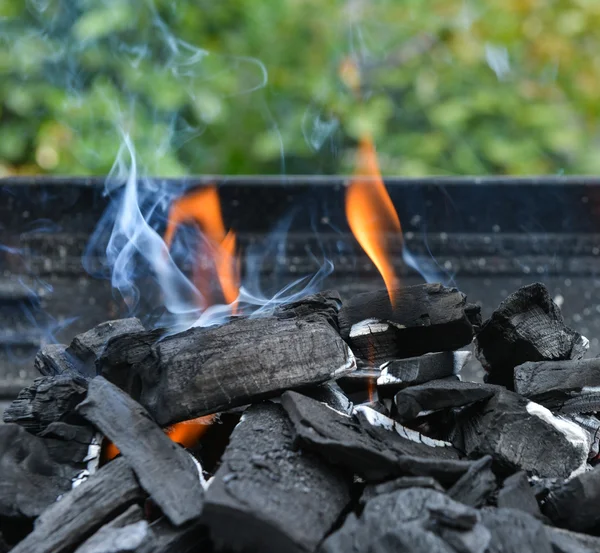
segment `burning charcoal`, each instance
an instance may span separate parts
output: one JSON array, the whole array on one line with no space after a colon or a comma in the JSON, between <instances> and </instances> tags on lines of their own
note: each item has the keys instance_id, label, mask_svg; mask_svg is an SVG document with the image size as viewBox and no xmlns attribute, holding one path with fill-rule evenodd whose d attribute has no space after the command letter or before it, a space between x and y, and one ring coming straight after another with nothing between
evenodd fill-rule
<instances>
[{"instance_id":1,"label":"burning charcoal","mask_svg":"<svg viewBox=\"0 0 600 553\"><path fill-rule=\"evenodd\" d=\"M42 432L50 423L60 421L66 422L83 423L82 419L74 413L74 407L84 399L87 387L87 381L82 377L67 373L53 376L37 378L32 385L22 390L15 401L4 411L4 422L15 422L35 434Z\"/></svg>"},{"instance_id":2,"label":"burning charcoal","mask_svg":"<svg viewBox=\"0 0 600 553\"><path fill-rule=\"evenodd\" d=\"M584 534L569 531L564 529L547 526L545 526L546 533L552 545L554 553L596 553L600 551L600 538Z\"/></svg>"},{"instance_id":3,"label":"burning charcoal","mask_svg":"<svg viewBox=\"0 0 600 553\"><path fill-rule=\"evenodd\" d=\"M144 327L137 318L130 318L105 322L82 334L80 334L75 337L66 351L76 362L79 372L91 378L97 375L96 366L96 362L104 350L109 340L114 337L144 331Z\"/></svg>"},{"instance_id":4,"label":"burning charcoal","mask_svg":"<svg viewBox=\"0 0 600 553\"><path fill-rule=\"evenodd\" d=\"M360 294L343 304L338 317L341 336L349 342L354 353L361 358L373 361L416 356L431 352L455 350L470 343L473 336L473 329L469 318L465 312L466 296L454 288L448 288L438 284L424 284L400 288L395 291L396 296L395 308L391 305L387 290L382 290Z\"/></svg>"},{"instance_id":5,"label":"burning charcoal","mask_svg":"<svg viewBox=\"0 0 600 553\"><path fill-rule=\"evenodd\" d=\"M207 490L203 519L218 550L276 552L310 552L315 550L350 501L350 477L330 467L315 455L296 450L293 443L291 425L281 406L270 403L262 403L249 408L232 434L220 467Z\"/></svg>"},{"instance_id":6,"label":"burning charcoal","mask_svg":"<svg viewBox=\"0 0 600 553\"><path fill-rule=\"evenodd\" d=\"M121 387L146 407L158 423L163 426L176 422L228 409L278 395L284 390L322 383L354 369L355 361L351 351L323 316L316 316L310 319L278 319L274 317L250 319L237 319L218 327L193 328L185 332L167 337L155 343L139 334L135 336L135 354L131 353L131 336L125 335L112 339L99 363L106 378Z\"/></svg>"},{"instance_id":7,"label":"burning charcoal","mask_svg":"<svg viewBox=\"0 0 600 553\"><path fill-rule=\"evenodd\" d=\"M520 471L506 478L500 491L497 498L497 503L498 507L516 509L526 512L538 518L541 514L539 506L533 491L531 487L526 472Z\"/></svg>"},{"instance_id":8,"label":"burning charcoal","mask_svg":"<svg viewBox=\"0 0 600 553\"><path fill-rule=\"evenodd\" d=\"M419 385L407 388L397 393L395 397L395 417L401 422L406 422L417 418L421 412L435 411L443 409L460 407L490 398L497 390L496 386L445 379L432 381Z\"/></svg>"},{"instance_id":9,"label":"burning charcoal","mask_svg":"<svg viewBox=\"0 0 600 553\"><path fill-rule=\"evenodd\" d=\"M65 495L60 501L54 503L37 519L33 532L11 550L11 553L68 553L100 527L134 503L143 500L145 496L138 483L133 472L123 458L118 458L103 467L95 474Z\"/></svg>"},{"instance_id":10,"label":"burning charcoal","mask_svg":"<svg viewBox=\"0 0 600 553\"><path fill-rule=\"evenodd\" d=\"M117 446L136 474L142 486L152 497L173 524L180 525L198 517L202 511L204 490L200 481L197 467L189 454L179 446L172 442L150 418L146 410L118 388L102 377L96 377L90 383L86 400L77 407L77 411L96 426Z\"/></svg>"},{"instance_id":11,"label":"burning charcoal","mask_svg":"<svg viewBox=\"0 0 600 553\"><path fill-rule=\"evenodd\" d=\"M48 452L48 441L32 435L20 426L13 424L0 425L0 515L7 517L19 517L34 518L41 514L44 509L56 501L57 497L71 489L71 481L77 472L72 466L58 462Z\"/></svg>"},{"instance_id":12,"label":"burning charcoal","mask_svg":"<svg viewBox=\"0 0 600 553\"><path fill-rule=\"evenodd\" d=\"M507 509L483 508L481 512L481 521L491 533L491 539L486 553L521 553L525 552L536 553L554 553L543 524L533 517L522 511Z\"/></svg>"},{"instance_id":13,"label":"burning charcoal","mask_svg":"<svg viewBox=\"0 0 600 553\"><path fill-rule=\"evenodd\" d=\"M558 361L534 362L526 363L515 368L514 385L517 392L553 410L565 413L594 412L600 410L600 358L591 359Z\"/></svg>"},{"instance_id":14,"label":"burning charcoal","mask_svg":"<svg viewBox=\"0 0 600 553\"><path fill-rule=\"evenodd\" d=\"M403 359L395 359L382 366L381 374L377 381L378 394L383 397L392 397L395 393L404 388L459 374L462 368L471 356L471 352L461 351L459 352L442 352L426 354L421 356Z\"/></svg>"},{"instance_id":15,"label":"burning charcoal","mask_svg":"<svg viewBox=\"0 0 600 553\"><path fill-rule=\"evenodd\" d=\"M480 507L485 504L488 498L496 489L496 478L491 469L492 461L492 457L486 456L473 463L472 467L448 490L449 497L461 503L474 507Z\"/></svg>"},{"instance_id":16,"label":"burning charcoal","mask_svg":"<svg viewBox=\"0 0 600 553\"><path fill-rule=\"evenodd\" d=\"M78 374L78 370L75 362L71 355L66 352L67 346L60 344L50 344L43 347L37 354L34 361L34 365L40 374L47 376L52 376L64 373L69 373Z\"/></svg>"},{"instance_id":17,"label":"burning charcoal","mask_svg":"<svg viewBox=\"0 0 600 553\"><path fill-rule=\"evenodd\" d=\"M416 487L419 488L428 488L442 492L446 491L433 477L406 476L392 480L376 484L370 484L366 486L360 498L360 502L364 504L378 495L395 492L396 490Z\"/></svg>"},{"instance_id":18,"label":"burning charcoal","mask_svg":"<svg viewBox=\"0 0 600 553\"><path fill-rule=\"evenodd\" d=\"M380 415L382 421L391 425L392 429L374 426L367 421L365 414L358 420L336 411L319 402L294 392L287 392L281 397L282 404L294 425L295 431L303 446L323 456L328 460L363 476L368 480L377 482L392 477L406 475L434 477L443 484L448 482L453 483L472 466L470 462L457 460L456 452L451 448L437 447L420 442L422 436L414 432L403 436L393 430L394 421ZM364 410L372 416L378 415L370 410Z\"/></svg>"},{"instance_id":19,"label":"burning charcoal","mask_svg":"<svg viewBox=\"0 0 600 553\"><path fill-rule=\"evenodd\" d=\"M438 491L421 488L410 488L379 495L367 502L360 516L349 514L342 527L325 540L321 549L322 553L341 553L371 551L383 553L395 553L399 551L408 551L416 553L454 553L458 551L466 553L484 553L490 540L490 534L480 522L478 513L472 508L459 504Z\"/></svg>"},{"instance_id":20,"label":"burning charcoal","mask_svg":"<svg viewBox=\"0 0 600 553\"><path fill-rule=\"evenodd\" d=\"M352 414L353 405L336 382L330 382L316 387L304 390L304 394L316 400L326 404L332 408L348 415Z\"/></svg>"},{"instance_id":21,"label":"burning charcoal","mask_svg":"<svg viewBox=\"0 0 600 553\"><path fill-rule=\"evenodd\" d=\"M513 390L513 371L515 367L529 361L542 361L580 359L588 348L588 340L566 326L559 308L552 300L544 284L536 283L521 288L509 296L483 325L475 339L477 356L488 373L487 377L489 382L501 384Z\"/></svg>"},{"instance_id":22,"label":"burning charcoal","mask_svg":"<svg viewBox=\"0 0 600 553\"><path fill-rule=\"evenodd\" d=\"M600 522L600 511L598 507L600 500L600 465L592 470L579 475L567 481L560 487L549 494L542 508L544 514L550 518L555 525L579 532L583 532L595 528Z\"/></svg>"},{"instance_id":23,"label":"burning charcoal","mask_svg":"<svg viewBox=\"0 0 600 553\"><path fill-rule=\"evenodd\" d=\"M381 370L378 368L360 368L360 365L363 364L358 358L357 361L359 368L340 377L340 378L336 380L342 390L347 394L367 394L369 390L375 388L377 380L381 374Z\"/></svg>"},{"instance_id":24,"label":"burning charcoal","mask_svg":"<svg viewBox=\"0 0 600 553\"><path fill-rule=\"evenodd\" d=\"M144 514L141 508L136 505L132 505L129 509L101 528L81 545L74 553L119 553L129 551L135 551L144 541L148 536L148 524L144 519Z\"/></svg>"},{"instance_id":25,"label":"burning charcoal","mask_svg":"<svg viewBox=\"0 0 600 553\"><path fill-rule=\"evenodd\" d=\"M307 296L297 301L288 303L278 307L273 314L278 318L284 319L288 318L311 317L315 315L324 316L329 323L334 329L338 330L338 313L342 304L341 297L337 291L330 290Z\"/></svg>"},{"instance_id":26,"label":"burning charcoal","mask_svg":"<svg viewBox=\"0 0 600 553\"><path fill-rule=\"evenodd\" d=\"M541 477L568 478L572 473L585 467L589 450L589 440L587 434L575 423L554 416L549 410L514 393L500 388L494 397L482 405L475 405L466 408L459 414L457 421L462 441L460 445L468 455L491 455L500 466L511 471L525 470ZM543 453L549 451L553 453L549 455Z\"/></svg>"}]
</instances>

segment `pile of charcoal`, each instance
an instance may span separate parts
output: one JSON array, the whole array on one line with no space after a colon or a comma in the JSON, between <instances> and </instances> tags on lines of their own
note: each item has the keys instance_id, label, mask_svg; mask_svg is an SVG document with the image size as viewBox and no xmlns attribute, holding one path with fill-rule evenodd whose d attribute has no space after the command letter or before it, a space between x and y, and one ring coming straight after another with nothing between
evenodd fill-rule
<instances>
[{"instance_id":1,"label":"pile of charcoal","mask_svg":"<svg viewBox=\"0 0 600 553\"><path fill-rule=\"evenodd\" d=\"M600 467L596 467L600 441L600 359L584 359L589 341L565 325L559 309L541 283L521 288L507 298L486 322L460 291L436 283L396 289L391 301L386 291L369 292L343 302L336 292L325 292L279 307L266 317L235 317L221 326L191 328L183 333L145 329L136 318L108 322L74 338L70 345L46 345L34 361L41 375L7 409L0 430L0 552L38 553L373 552L461 553L530 552L581 553L600 550ZM165 432L175 424L200 418L206 421L206 432L196 443L183 446ZM460 376L473 351L486 372L485 382L465 382Z\"/></svg>"}]
</instances>

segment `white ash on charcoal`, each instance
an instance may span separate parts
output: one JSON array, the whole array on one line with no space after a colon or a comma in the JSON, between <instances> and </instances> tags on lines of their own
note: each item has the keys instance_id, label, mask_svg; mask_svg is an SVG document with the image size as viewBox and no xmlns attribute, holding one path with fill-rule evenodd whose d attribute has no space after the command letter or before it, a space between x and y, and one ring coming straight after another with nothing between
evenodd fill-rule
<instances>
[{"instance_id":1,"label":"white ash on charcoal","mask_svg":"<svg viewBox=\"0 0 600 553\"><path fill-rule=\"evenodd\" d=\"M308 388L303 390L304 395L323 403L336 410L348 415L352 414L354 406L337 383L338 382L329 382L312 388Z\"/></svg>"},{"instance_id":2,"label":"white ash on charcoal","mask_svg":"<svg viewBox=\"0 0 600 553\"><path fill-rule=\"evenodd\" d=\"M553 411L564 413L587 413L600 411L600 358L588 359L559 361L531 362L525 363L515 368L514 379L515 391L547 407Z\"/></svg>"},{"instance_id":3,"label":"white ash on charcoal","mask_svg":"<svg viewBox=\"0 0 600 553\"><path fill-rule=\"evenodd\" d=\"M119 336L110 340L99 362L103 376L115 383L139 401L162 426L277 396L283 391L326 382L354 369L355 359L349 348L323 315L314 314L309 317L280 319L275 317L234 320L219 327L196 328L155 341L147 334L139 333Z\"/></svg>"},{"instance_id":4,"label":"white ash on charcoal","mask_svg":"<svg viewBox=\"0 0 600 553\"><path fill-rule=\"evenodd\" d=\"M31 533L12 549L12 553L66 553L71 551L102 526L116 517L133 504L141 502L146 498L146 494L140 487L134 473L123 458L117 458L100 469L83 483L64 495L61 499L50 506L39 516Z\"/></svg>"},{"instance_id":5,"label":"white ash on charcoal","mask_svg":"<svg viewBox=\"0 0 600 553\"><path fill-rule=\"evenodd\" d=\"M62 422L74 424L85 424L84 420L76 414L75 408L85 397L88 383L84 377L68 373L34 379L33 385L22 390L16 399L4 411L3 418L6 423L17 423L33 433L38 434L46 429L48 425L54 422Z\"/></svg>"},{"instance_id":6,"label":"white ash on charcoal","mask_svg":"<svg viewBox=\"0 0 600 553\"><path fill-rule=\"evenodd\" d=\"M475 338L476 354L487 373L486 378L490 383L501 384L513 390L514 368L528 361L545 361L575 359L580 359L588 349L589 341L580 334L566 326L560 309L554 302L543 284L535 283L521 288L504 300L483 325Z\"/></svg>"},{"instance_id":7,"label":"white ash on charcoal","mask_svg":"<svg viewBox=\"0 0 600 553\"><path fill-rule=\"evenodd\" d=\"M474 462L467 472L448 490L448 496L458 502L474 507L480 507L484 505L497 487L496 477L491 469L493 459L489 456L485 456Z\"/></svg>"},{"instance_id":8,"label":"white ash on charcoal","mask_svg":"<svg viewBox=\"0 0 600 553\"><path fill-rule=\"evenodd\" d=\"M500 388L498 392L489 400L465 408L457 415L457 433L453 442L470 456L491 455L499 466L508 471L525 470L529 473L542 477L567 478L574 474L586 469L590 444L588 434L573 422L556 417L546 408L510 391Z\"/></svg>"},{"instance_id":9,"label":"white ash on charcoal","mask_svg":"<svg viewBox=\"0 0 600 553\"><path fill-rule=\"evenodd\" d=\"M251 406L245 413L230 438L230 442L223 456L221 465L208 487L202 519L207 526L217 551L306 552L314 551L336 522L350 501L351 474L333 468L315 454L296 449L294 445L292 425L281 406L268 402Z\"/></svg>"},{"instance_id":10,"label":"white ash on charcoal","mask_svg":"<svg viewBox=\"0 0 600 553\"><path fill-rule=\"evenodd\" d=\"M392 397L396 392L409 386L413 386L436 380L458 375L471 356L471 352L465 351L443 352L431 353L420 356L403 359L395 359L385 363L381 367L381 373L377 380L377 386L378 394L382 397Z\"/></svg>"},{"instance_id":11,"label":"white ash on charcoal","mask_svg":"<svg viewBox=\"0 0 600 553\"><path fill-rule=\"evenodd\" d=\"M322 456L328 461L364 477L367 481L374 482L405 475L435 477L440 483L451 485L471 467L472 462L460 460L458 452L451 447L435 446L433 440L423 444L423 436L402 427L403 435L394 429L394 421L368 409L358 417L351 417L332 409L326 405L295 392L286 392L282 397L281 402L293 424L296 436L301 446ZM379 421L387 426L375 426L367 420L367 416Z\"/></svg>"},{"instance_id":12,"label":"white ash on charcoal","mask_svg":"<svg viewBox=\"0 0 600 553\"><path fill-rule=\"evenodd\" d=\"M325 540L321 549L321 553L357 553L365 551L376 551L382 553L395 553L399 551L410 551L416 553L484 553L491 540L491 534L480 521L480 514L474 509L454 501L441 492L431 489L413 487L376 495L367 502L360 516L351 513L340 528Z\"/></svg>"},{"instance_id":13,"label":"white ash on charcoal","mask_svg":"<svg viewBox=\"0 0 600 553\"><path fill-rule=\"evenodd\" d=\"M473 336L473 328L471 320L475 317L476 308L472 306L467 307L466 296L454 288L448 288L438 284L424 284L395 289L395 306L391 304L387 290L382 290L360 294L343 303L338 316L340 332L343 338L349 342L355 355L371 362L416 356L431 352L456 350L470 343Z\"/></svg>"},{"instance_id":14,"label":"white ash on charcoal","mask_svg":"<svg viewBox=\"0 0 600 553\"><path fill-rule=\"evenodd\" d=\"M134 471L144 489L151 495L153 500L174 525L179 526L200 516L203 506L204 490L200 479L201 475L191 456L183 449L168 438L156 423L154 423L145 409L125 393L102 377L97 377L91 380L86 399L77 407L77 411L97 427L115 444Z\"/></svg>"},{"instance_id":15,"label":"white ash on charcoal","mask_svg":"<svg viewBox=\"0 0 600 553\"><path fill-rule=\"evenodd\" d=\"M596 533L600 530L600 510L598 506L600 502L600 467L595 467L594 469L579 475L565 482L559 487L549 493L542 506L542 512L556 525L574 531Z\"/></svg>"},{"instance_id":16,"label":"white ash on charcoal","mask_svg":"<svg viewBox=\"0 0 600 553\"><path fill-rule=\"evenodd\" d=\"M401 422L407 422L415 419L425 412L433 412L445 409L461 407L491 398L501 388L496 386L462 381L451 379L440 379L403 389L394 396L394 417Z\"/></svg>"},{"instance_id":17,"label":"white ash on charcoal","mask_svg":"<svg viewBox=\"0 0 600 553\"><path fill-rule=\"evenodd\" d=\"M497 506L501 508L507 508L520 510L536 517L540 517L541 513L539 505L526 473L522 470L505 479L499 492L497 498Z\"/></svg>"}]
</instances>

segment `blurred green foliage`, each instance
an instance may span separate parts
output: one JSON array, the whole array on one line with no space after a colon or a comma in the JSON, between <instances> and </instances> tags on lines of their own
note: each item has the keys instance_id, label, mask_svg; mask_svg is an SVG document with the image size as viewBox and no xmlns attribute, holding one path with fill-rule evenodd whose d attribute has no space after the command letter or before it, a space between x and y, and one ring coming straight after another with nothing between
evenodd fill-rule
<instances>
[{"instance_id":1,"label":"blurred green foliage","mask_svg":"<svg viewBox=\"0 0 600 553\"><path fill-rule=\"evenodd\" d=\"M124 131L133 137L140 165L147 173L168 176L205 173L343 173L351 171L356 140L367 130L374 136L384 174L414 176L436 174L600 174L599 136L600 94L600 1L596 0L368 0L226 0L0 0L0 107L1 111L0 174L30 173L105 174L112 168ZM351 55L361 67L361 96L356 96L340 80L339 65Z\"/></svg>"}]
</instances>

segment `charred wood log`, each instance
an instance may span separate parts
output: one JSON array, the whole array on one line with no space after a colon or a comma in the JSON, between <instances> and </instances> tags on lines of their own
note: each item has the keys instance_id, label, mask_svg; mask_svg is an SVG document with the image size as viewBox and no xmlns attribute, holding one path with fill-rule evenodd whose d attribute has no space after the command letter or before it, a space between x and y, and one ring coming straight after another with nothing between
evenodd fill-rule
<instances>
[{"instance_id":1,"label":"charred wood log","mask_svg":"<svg viewBox=\"0 0 600 553\"><path fill-rule=\"evenodd\" d=\"M377 380L381 374L381 369L366 367L366 364L359 359L357 359L358 368L357 369L342 376L336 380L342 390L349 395L357 394L366 396L369 389L375 389Z\"/></svg>"},{"instance_id":2,"label":"charred wood log","mask_svg":"<svg viewBox=\"0 0 600 553\"><path fill-rule=\"evenodd\" d=\"M134 503L145 499L145 494L139 485L133 472L123 458L118 458L101 468L97 473L65 495L61 500L53 504L37 519L33 532L12 549L12 553L66 553L72 550L101 526L117 516Z\"/></svg>"},{"instance_id":3,"label":"charred wood log","mask_svg":"<svg viewBox=\"0 0 600 553\"><path fill-rule=\"evenodd\" d=\"M477 511L454 501L438 491L421 488L410 488L379 495L367 502L360 516L351 513L346 519L342 527L325 540L321 549L322 553L341 553L365 551L375 551L383 553L394 553L400 551L408 551L418 553L453 553L460 551L467 553L484 552L490 540L490 534L480 522Z\"/></svg>"},{"instance_id":4,"label":"charred wood log","mask_svg":"<svg viewBox=\"0 0 600 553\"><path fill-rule=\"evenodd\" d=\"M342 301L338 292L333 290L329 290L323 292L307 296L297 301L285 304L277 308L274 313L276 317L281 319L294 318L313 318L315 315L324 317L331 326L337 331L339 330L338 321L338 313L342 305Z\"/></svg>"},{"instance_id":5,"label":"charred wood log","mask_svg":"<svg viewBox=\"0 0 600 553\"><path fill-rule=\"evenodd\" d=\"M380 397L392 397L396 392L409 386L413 386L459 374L471 355L470 352L461 351L457 352L441 352L426 354L421 356L403 359L395 359L382 366L381 374L377 380L377 389Z\"/></svg>"},{"instance_id":6,"label":"charred wood log","mask_svg":"<svg viewBox=\"0 0 600 553\"><path fill-rule=\"evenodd\" d=\"M144 519L144 514L142 509L137 505L132 505L131 507L107 524L103 526L94 534L78 547L75 553L119 553L127 551L135 551L143 542L147 538L148 532L148 524Z\"/></svg>"},{"instance_id":7,"label":"charred wood log","mask_svg":"<svg viewBox=\"0 0 600 553\"><path fill-rule=\"evenodd\" d=\"M22 426L32 433L37 434L41 432L54 422L63 422L75 424L85 424L82 418L76 415L75 408L85 397L87 386L87 382L83 377L68 373L53 376L37 378L32 385L22 390L15 401L4 411L4 422L13 422Z\"/></svg>"},{"instance_id":8,"label":"charred wood log","mask_svg":"<svg viewBox=\"0 0 600 553\"><path fill-rule=\"evenodd\" d=\"M407 422L415 419L423 412L437 411L443 409L460 407L491 398L496 392L498 388L494 386L448 379L441 379L404 389L397 393L394 400L395 408L395 417L401 422Z\"/></svg>"},{"instance_id":9,"label":"charred wood log","mask_svg":"<svg viewBox=\"0 0 600 553\"><path fill-rule=\"evenodd\" d=\"M521 553L525 551L533 553L553 553L552 546L542 523L526 513L511 509L505 509L483 508L481 512L481 521L490 532L491 538L486 553Z\"/></svg>"},{"instance_id":10,"label":"charred wood log","mask_svg":"<svg viewBox=\"0 0 600 553\"><path fill-rule=\"evenodd\" d=\"M100 363L103 375L126 391L141 403L161 426L235 407L278 395L284 390L322 383L354 369L355 361L350 349L322 316L316 316L310 320L302 318L279 319L274 317L251 319L238 319L219 327L197 328L165 338L157 343L142 334L120 336L110 341Z\"/></svg>"},{"instance_id":11,"label":"charred wood log","mask_svg":"<svg viewBox=\"0 0 600 553\"><path fill-rule=\"evenodd\" d=\"M249 407L231 436L230 443L224 454L221 466L208 487L203 519L218 550L234 551L289 552L313 552L336 521L350 500L351 477L331 468L316 455L294 449L291 425L282 407L268 402Z\"/></svg>"},{"instance_id":12,"label":"charred wood log","mask_svg":"<svg viewBox=\"0 0 600 553\"><path fill-rule=\"evenodd\" d=\"M600 358L560 361L532 362L525 363L515 368L514 379L515 391L555 411L566 413L595 412L600 410Z\"/></svg>"},{"instance_id":13,"label":"charred wood log","mask_svg":"<svg viewBox=\"0 0 600 553\"><path fill-rule=\"evenodd\" d=\"M497 485L495 476L491 469L492 459L490 456L486 456L473 463L472 467L448 490L449 497L461 503L474 507L480 507L485 504L487 500L496 489Z\"/></svg>"},{"instance_id":14,"label":"charred wood log","mask_svg":"<svg viewBox=\"0 0 600 553\"><path fill-rule=\"evenodd\" d=\"M112 321L102 323L84 333L80 334L75 337L66 351L74 362L78 371L90 378L96 377L96 361L101 355L110 339L119 336L144 331L144 327L137 318L129 318Z\"/></svg>"},{"instance_id":15,"label":"charred wood log","mask_svg":"<svg viewBox=\"0 0 600 553\"><path fill-rule=\"evenodd\" d=\"M458 441L454 440L455 445L464 449L469 456L491 455L502 469L512 471L523 470L541 477L567 478L575 471L581 470L586 465L589 448L589 439L586 433L575 423L554 416L549 410L514 393L500 388L494 397L486 402L468 407L461 411L457 419L459 432ZM545 455L544 451L551 451L552 455Z\"/></svg>"},{"instance_id":16,"label":"charred wood log","mask_svg":"<svg viewBox=\"0 0 600 553\"><path fill-rule=\"evenodd\" d=\"M65 373L79 374L75 361L67 351L67 346L62 344L50 344L41 348L37 354L34 361L34 366L42 376L52 376Z\"/></svg>"},{"instance_id":17,"label":"charred wood log","mask_svg":"<svg viewBox=\"0 0 600 553\"><path fill-rule=\"evenodd\" d=\"M473 335L473 327L466 311L466 296L454 288L448 288L438 284L426 284L400 288L395 291L396 297L395 306L392 307L387 290L359 294L343 304L338 317L341 335L350 344L356 356L373 361L416 356L431 352L455 350L471 342Z\"/></svg>"},{"instance_id":18,"label":"charred wood log","mask_svg":"<svg viewBox=\"0 0 600 553\"><path fill-rule=\"evenodd\" d=\"M8 424L0 426L0 515L4 517L20 517L33 518L38 516L61 495L71 490L71 481L77 471L71 466L53 459L47 446L50 441L34 436L18 425Z\"/></svg>"},{"instance_id":19,"label":"charred wood log","mask_svg":"<svg viewBox=\"0 0 600 553\"><path fill-rule=\"evenodd\" d=\"M526 472L520 471L506 478L501 489L498 494L497 501L498 507L515 509L523 511L538 518L541 514L540 508L530 484Z\"/></svg>"},{"instance_id":20,"label":"charred wood log","mask_svg":"<svg viewBox=\"0 0 600 553\"><path fill-rule=\"evenodd\" d=\"M598 507L600 500L600 465L592 470L579 475L567 481L560 487L550 493L543 504L542 511L555 525L578 532L584 532L596 528L600 523L600 511Z\"/></svg>"},{"instance_id":21,"label":"charred wood log","mask_svg":"<svg viewBox=\"0 0 600 553\"><path fill-rule=\"evenodd\" d=\"M353 405L336 382L329 382L318 386L303 390L304 394L309 397L327 405L330 407L347 415L351 415L353 411Z\"/></svg>"},{"instance_id":22,"label":"charred wood log","mask_svg":"<svg viewBox=\"0 0 600 553\"><path fill-rule=\"evenodd\" d=\"M303 447L323 456L328 460L364 477L369 481L376 482L390 478L404 475L433 477L442 483L453 483L472 466L470 462L458 460L454 450L422 443L417 432L412 437L415 441L393 430L374 426L367 421L364 416L359 420L336 411L323 404L294 392L286 392L282 397L282 404L293 423L296 435ZM384 417L383 420L393 425L393 421Z\"/></svg>"},{"instance_id":23,"label":"charred wood log","mask_svg":"<svg viewBox=\"0 0 600 553\"><path fill-rule=\"evenodd\" d=\"M529 361L542 361L580 359L588 348L588 340L566 326L560 308L553 302L544 284L536 283L521 288L509 296L483 325L475 340L477 356L488 373L487 378L489 382L501 384L513 390L514 367Z\"/></svg>"},{"instance_id":24,"label":"charred wood log","mask_svg":"<svg viewBox=\"0 0 600 553\"><path fill-rule=\"evenodd\" d=\"M187 452L168 438L157 424L153 422L145 409L116 386L99 376L93 379L90 383L86 400L77 407L77 411L101 430L119 449L134 471L143 487L174 525L180 525L199 517L202 511L204 490L201 484L197 467Z\"/></svg>"}]
</instances>

